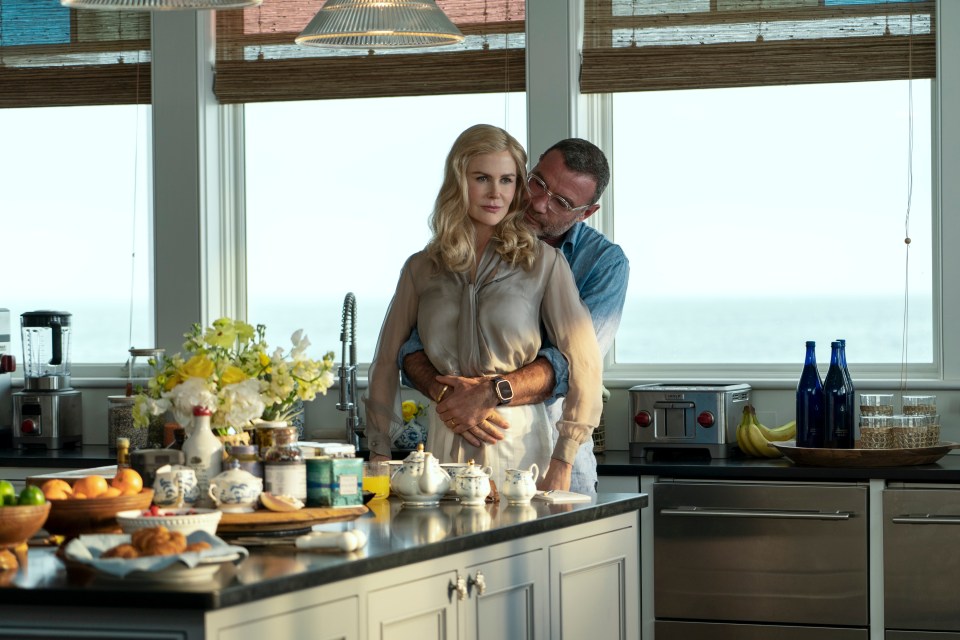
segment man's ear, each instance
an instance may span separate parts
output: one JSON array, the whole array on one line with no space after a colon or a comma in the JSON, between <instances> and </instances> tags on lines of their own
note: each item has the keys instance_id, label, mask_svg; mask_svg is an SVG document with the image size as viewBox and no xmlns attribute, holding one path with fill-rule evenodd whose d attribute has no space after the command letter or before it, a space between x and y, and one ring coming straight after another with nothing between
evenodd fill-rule
<instances>
[{"instance_id":1,"label":"man's ear","mask_svg":"<svg viewBox=\"0 0 960 640\"><path fill-rule=\"evenodd\" d=\"M600 207L600 203L595 203L583 211L580 219L581 221L585 220L591 216L598 211Z\"/></svg>"}]
</instances>

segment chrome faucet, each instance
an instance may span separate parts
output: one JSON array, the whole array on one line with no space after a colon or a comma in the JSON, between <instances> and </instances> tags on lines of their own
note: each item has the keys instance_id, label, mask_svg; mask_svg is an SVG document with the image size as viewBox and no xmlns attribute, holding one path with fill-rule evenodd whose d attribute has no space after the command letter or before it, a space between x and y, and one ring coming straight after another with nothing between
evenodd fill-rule
<instances>
[{"instance_id":1,"label":"chrome faucet","mask_svg":"<svg viewBox=\"0 0 960 640\"><path fill-rule=\"evenodd\" d=\"M357 394L356 331L356 299L352 292L346 294L342 312L341 338L342 346L342 360L338 371L340 396L336 409L347 412L346 423L346 441L351 444L359 451L360 445L360 435L362 431L362 423L360 418Z\"/></svg>"}]
</instances>

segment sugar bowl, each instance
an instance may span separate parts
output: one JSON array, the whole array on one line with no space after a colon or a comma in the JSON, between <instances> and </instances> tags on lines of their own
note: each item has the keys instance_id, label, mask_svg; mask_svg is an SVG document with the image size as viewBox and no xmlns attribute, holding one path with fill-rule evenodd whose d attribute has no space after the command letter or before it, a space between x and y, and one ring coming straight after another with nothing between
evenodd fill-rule
<instances>
[{"instance_id":1,"label":"sugar bowl","mask_svg":"<svg viewBox=\"0 0 960 640\"><path fill-rule=\"evenodd\" d=\"M459 469L452 483L452 491L459 499L461 506L483 506L487 497L491 491L490 476L492 471L489 466L476 465L471 459L466 466Z\"/></svg>"}]
</instances>

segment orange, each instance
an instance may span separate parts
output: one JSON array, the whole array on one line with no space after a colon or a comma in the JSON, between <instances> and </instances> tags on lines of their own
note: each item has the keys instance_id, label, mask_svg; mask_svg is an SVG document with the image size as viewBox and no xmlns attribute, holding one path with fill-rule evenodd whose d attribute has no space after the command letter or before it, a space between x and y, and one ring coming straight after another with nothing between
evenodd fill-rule
<instances>
[{"instance_id":1,"label":"orange","mask_svg":"<svg viewBox=\"0 0 960 640\"><path fill-rule=\"evenodd\" d=\"M81 494L88 498L96 498L101 496L109 487L107 480L103 476L95 475L90 475L79 479L74 483L73 488L75 494Z\"/></svg>"},{"instance_id":2,"label":"orange","mask_svg":"<svg viewBox=\"0 0 960 640\"><path fill-rule=\"evenodd\" d=\"M68 482L60 479L51 479L44 482L41 486L42 491L48 500L58 500L68 498L73 492L72 488Z\"/></svg>"},{"instance_id":3,"label":"orange","mask_svg":"<svg viewBox=\"0 0 960 640\"><path fill-rule=\"evenodd\" d=\"M97 497L104 498L115 497L120 496L122 492L119 488L111 486L107 488L104 492Z\"/></svg>"},{"instance_id":4,"label":"orange","mask_svg":"<svg viewBox=\"0 0 960 640\"><path fill-rule=\"evenodd\" d=\"M143 488L143 480L140 474L134 469L127 467L122 467L118 469L116 474L110 483L111 487L119 490L124 495L132 495L140 493Z\"/></svg>"}]
</instances>

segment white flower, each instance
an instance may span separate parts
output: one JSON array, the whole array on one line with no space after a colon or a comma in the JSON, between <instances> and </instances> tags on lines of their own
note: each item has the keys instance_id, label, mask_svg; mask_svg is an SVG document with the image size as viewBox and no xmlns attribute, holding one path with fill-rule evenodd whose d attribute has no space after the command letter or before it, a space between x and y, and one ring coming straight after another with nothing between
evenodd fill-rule
<instances>
[{"instance_id":1,"label":"white flower","mask_svg":"<svg viewBox=\"0 0 960 640\"><path fill-rule=\"evenodd\" d=\"M161 394L162 399L166 399L171 405L172 410L177 414L179 423L186 425L192 418L194 407L201 406L213 411L217 411L218 403L215 389L209 380L198 378L189 378L169 391ZM187 419L187 415L192 417Z\"/></svg>"},{"instance_id":2,"label":"white flower","mask_svg":"<svg viewBox=\"0 0 960 640\"><path fill-rule=\"evenodd\" d=\"M260 381L256 379L248 379L243 382L227 385L221 390L221 403L215 417L215 423L225 426L243 427L251 424L252 420L261 416L265 408L265 404L260 395Z\"/></svg>"}]
</instances>

